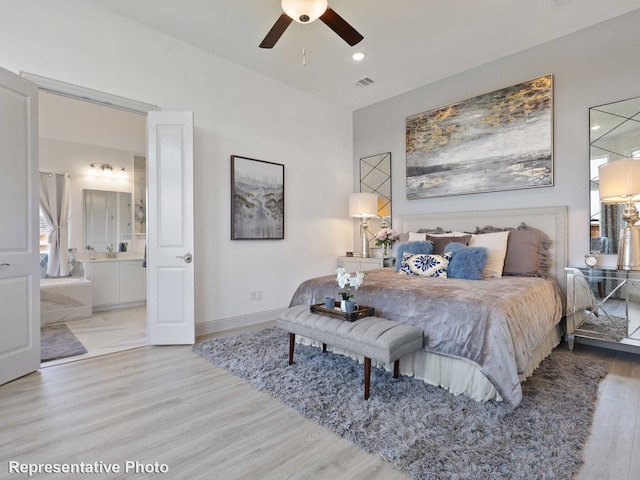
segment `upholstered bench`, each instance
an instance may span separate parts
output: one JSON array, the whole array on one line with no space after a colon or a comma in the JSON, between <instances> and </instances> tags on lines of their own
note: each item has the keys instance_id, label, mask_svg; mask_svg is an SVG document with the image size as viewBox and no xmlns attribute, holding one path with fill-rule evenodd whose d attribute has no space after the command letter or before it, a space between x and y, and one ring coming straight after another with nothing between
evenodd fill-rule
<instances>
[{"instance_id":1,"label":"upholstered bench","mask_svg":"<svg viewBox=\"0 0 640 480\"><path fill-rule=\"evenodd\" d=\"M378 317L368 317L352 322L345 321L337 318L311 313L309 305L300 305L288 309L279 315L275 325L289 333L290 338L289 347L289 364L293 363L295 339L296 334L322 343L324 353L327 344L364 356L364 398L369 399L371 360L387 363L394 362L394 378L398 378L399 372L399 358L423 348L423 330L417 327L403 324Z\"/></svg>"}]
</instances>

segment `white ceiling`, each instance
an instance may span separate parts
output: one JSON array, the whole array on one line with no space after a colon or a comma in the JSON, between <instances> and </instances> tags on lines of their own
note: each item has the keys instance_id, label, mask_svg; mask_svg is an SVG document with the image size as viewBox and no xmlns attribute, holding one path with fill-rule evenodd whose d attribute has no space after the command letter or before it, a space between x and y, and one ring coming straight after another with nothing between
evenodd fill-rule
<instances>
[{"instance_id":1,"label":"white ceiling","mask_svg":"<svg viewBox=\"0 0 640 480\"><path fill-rule=\"evenodd\" d=\"M227 59L312 94L351 109L359 108L523 50L639 8L640 0L330 0L329 5L364 36L364 41L351 48L319 20L306 26L293 22L272 50L257 48L282 11L278 0L81 0ZM364 62L354 63L350 55L359 50L368 55ZM370 77L376 82L366 88L353 83L364 77ZM302 65L303 30L306 38L307 66Z\"/></svg>"}]
</instances>

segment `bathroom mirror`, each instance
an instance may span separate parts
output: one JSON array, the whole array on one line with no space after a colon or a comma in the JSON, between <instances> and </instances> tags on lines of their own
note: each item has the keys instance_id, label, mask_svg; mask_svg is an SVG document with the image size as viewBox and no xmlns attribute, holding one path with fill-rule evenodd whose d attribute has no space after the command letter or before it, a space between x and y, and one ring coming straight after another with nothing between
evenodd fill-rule
<instances>
[{"instance_id":1,"label":"bathroom mirror","mask_svg":"<svg viewBox=\"0 0 640 480\"><path fill-rule=\"evenodd\" d=\"M84 189L83 194L84 226L84 247L89 245L94 248L96 252L106 252L108 247L112 247L114 252L120 251L120 244L125 243L130 248L132 229L132 193Z\"/></svg>"},{"instance_id":2,"label":"bathroom mirror","mask_svg":"<svg viewBox=\"0 0 640 480\"><path fill-rule=\"evenodd\" d=\"M605 205L600 203L599 196L599 185L598 166L624 158L640 158L640 97L638 97L589 108L590 140L590 251L598 251L604 254L617 254L619 231L626 224L622 219L622 212L625 205Z\"/></svg>"},{"instance_id":3,"label":"bathroom mirror","mask_svg":"<svg viewBox=\"0 0 640 480\"><path fill-rule=\"evenodd\" d=\"M391 226L392 205L391 182L391 153L388 152L366 157L360 159L360 192L373 193L378 194L378 216L370 219L368 223L369 224L368 233L371 247L375 247L375 234L384 226Z\"/></svg>"}]
</instances>

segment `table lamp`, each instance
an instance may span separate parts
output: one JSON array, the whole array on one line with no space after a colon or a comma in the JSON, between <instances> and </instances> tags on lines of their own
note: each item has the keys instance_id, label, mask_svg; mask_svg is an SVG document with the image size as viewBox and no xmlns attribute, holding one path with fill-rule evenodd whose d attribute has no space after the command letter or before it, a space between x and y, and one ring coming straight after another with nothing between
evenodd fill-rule
<instances>
[{"instance_id":1,"label":"table lamp","mask_svg":"<svg viewBox=\"0 0 640 480\"><path fill-rule=\"evenodd\" d=\"M619 243L617 268L623 270L640 270L640 229L634 225L640 220L635 202L640 200L640 159L627 158L604 164L599 167L599 189L600 201L606 204L626 204L622 217L627 223L621 230Z\"/></svg>"},{"instance_id":2,"label":"table lamp","mask_svg":"<svg viewBox=\"0 0 640 480\"><path fill-rule=\"evenodd\" d=\"M362 192L360 193L354 193L349 196L349 215L352 217L361 218L361 229L362 251L362 256L368 258L370 254L369 240L367 235L368 223L368 219L377 215L378 197L375 193L366 193Z\"/></svg>"}]
</instances>

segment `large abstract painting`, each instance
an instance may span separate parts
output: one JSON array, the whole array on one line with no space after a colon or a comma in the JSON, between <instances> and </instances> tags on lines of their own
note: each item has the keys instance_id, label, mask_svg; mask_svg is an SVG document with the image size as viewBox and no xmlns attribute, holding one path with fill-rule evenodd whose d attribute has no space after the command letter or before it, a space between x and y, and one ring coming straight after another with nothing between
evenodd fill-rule
<instances>
[{"instance_id":1,"label":"large abstract painting","mask_svg":"<svg viewBox=\"0 0 640 480\"><path fill-rule=\"evenodd\" d=\"M284 239L284 165L265 161L236 156L231 156L231 207L232 213L231 240L241 240Z\"/></svg>"},{"instance_id":2,"label":"large abstract painting","mask_svg":"<svg viewBox=\"0 0 640 480\"><path fill-rule=\"evenodd\" d=\"M414 199L549 186L553 186L553 153L552 74L415 115L406 118L407 199Z\"/></svg>"}]
</instances>

